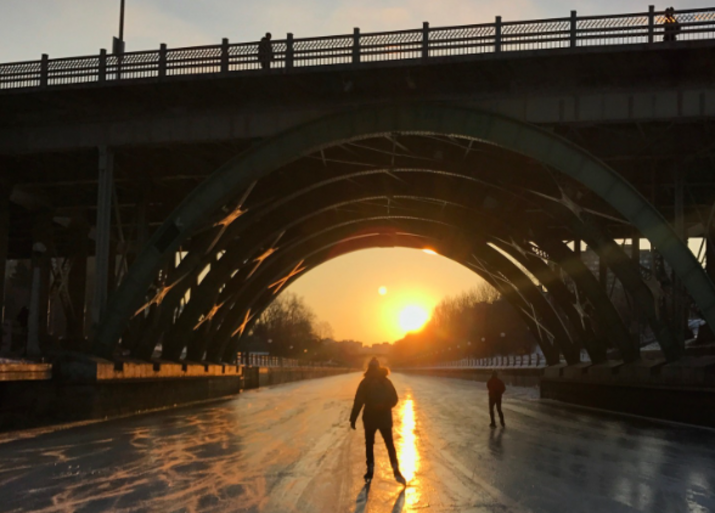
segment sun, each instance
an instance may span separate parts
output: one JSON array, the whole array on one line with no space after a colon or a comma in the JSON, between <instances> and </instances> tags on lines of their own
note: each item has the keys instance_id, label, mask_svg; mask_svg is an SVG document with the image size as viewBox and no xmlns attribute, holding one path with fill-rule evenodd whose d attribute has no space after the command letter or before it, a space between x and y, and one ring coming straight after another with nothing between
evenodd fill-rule
<instances>
[{"instance_id":1,"label":"sun","mask_svg":"<svg viewBox=\"0 0 715 513\"><path fill-rule=\"evenodd\" d=\"M385 286L381 286L380 288L379 286L378 293L381 295L386 295L387 293L387 289Z\"/></svg>"},{"instance_id":2,"label":"sun","mask_svg":"<svg viewBox=\"0 0 715 513\"><path fill-rule=\"evenodd\" d=\"M405 332L416 331L423 327L429 318L429 313L423 308L415 305L411 305L404 308L399 315L399 322L401 329L405 331Z\"/></svg>"}]
</instances>

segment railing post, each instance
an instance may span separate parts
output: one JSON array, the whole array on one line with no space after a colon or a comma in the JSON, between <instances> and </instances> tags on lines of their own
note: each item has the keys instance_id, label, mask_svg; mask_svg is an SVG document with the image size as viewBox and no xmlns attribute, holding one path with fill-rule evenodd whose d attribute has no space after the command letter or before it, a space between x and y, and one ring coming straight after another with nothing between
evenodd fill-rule
<instances>
[{"instance_id":1,"label":"railing post","mask_svg":"<svg viewBox=\"0 0 715 513\"><path fill-rule=\"evenodd\" d=\"M223 37L221 47L221 63L220 68L222 74L227 74L229 71L229 39Z\"/></svg>"},{"instance_id":2,"label":"railing post","mask_svg":"<svg viewBox=\"0 0 715 513\"><path fill-rule=\"evenodd\" d=\"M352 61L354 65L360 63L361 52L360 35L360 29L356 27L353 34L353 50Z\"/></svg>"},{"instance_id":3,"label":"railing post","mask_svg":"<svg viewBox=\"0 0 715 513\"><path fill-rule=\"evenodd\" d=\"M41 60L40 71L40 87L47 87L48 83L49 67L49 58L48 54L42 54Z\"/></svg>"},{"instance_id":4,"label":"railing post","mask_svg":"<svg viewBox=\"0 0 715 513\"><path fill-rule=\"evenodd\" d=\"M422 35L422 54L421 56L423 60L427 60L429 57L429 22L423 22Z\"/></svg>"},{"instance_id":5,"label":"railing post","mask_svg":"<svg viewBox=\"0 0 715 513\"><path fill-rule=\"evenodd\" d=\"M571 11L570 30L570 47L577 47L577 11L573 10Z\"/></svg>"},{"instance_id":6,"label":"railing post","mask_svg":"<svg viewBox=\"0 0 715 513\"><path fill-rule=\"evenodd\" d=\"M286 69L292 69L294 65L294 37L293 33L287 33L286 46L285 65Z\"/></svg>"},{"instance_id":7,"label":"railing post","mask_svg":"<svg viewBox=\"0 0 715 513\"><path fill-rule=\"evenodd\" d=\"M501 52L502 26L502 20L501 16L496 16L495 23L495 53Z\"/></svg>"},{"instance_id":8,"label":"railing post","mask_svg":"<svg viewBox=\"0 0 715 513\"><path fill-rule=\"evenodd\" d=\"M653 5L649 5L648 18L648 43L651 44L654 42L655 16L655 8Z\"/></svg>"},{"instance_id":9,"label":"railing post","mask_svg":"<svg viewBox=\"0 0 715 513\"><path fill-rule=\"evenodd\" d=\"M106 80L107 62L107 49L101 49L99 57L98 74L98 82L103 84Z\"/></svg>"},{"instance_id":10,"label":"railing post","mask_svg":"<svg viewBox=\"0 0 715 513\"><path fill-rule=\"evenodd\" d=\"M167 73L167 45L163 43L160 45L159 56L159 65L158 74L159 78L165 78Z\"/></svg>"}]
</instances>

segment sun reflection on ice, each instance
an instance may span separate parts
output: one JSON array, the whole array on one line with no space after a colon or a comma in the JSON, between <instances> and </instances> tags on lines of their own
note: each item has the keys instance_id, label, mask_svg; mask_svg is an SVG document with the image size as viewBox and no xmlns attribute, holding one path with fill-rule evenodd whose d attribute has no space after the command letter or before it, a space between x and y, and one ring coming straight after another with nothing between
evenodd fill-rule
<instances>
[{"instance_id":1,"label":"sun reflection on ice","mask_svg":"<svg viewBox=\"0 0 715 513\"><path fill-rule=\"evenodd\" d=\"M399 437L396 445L401 472L410 485L406 491L406 507L415 506L419 503L421 498L420 493L421 484L417 476L417 472L420 467L420 455L417 446L417 437L415 433L416 424L413 400L408 396L401 404L398 414L398 418L400 422L398 433Z\"/></svg>"}]
</instances>

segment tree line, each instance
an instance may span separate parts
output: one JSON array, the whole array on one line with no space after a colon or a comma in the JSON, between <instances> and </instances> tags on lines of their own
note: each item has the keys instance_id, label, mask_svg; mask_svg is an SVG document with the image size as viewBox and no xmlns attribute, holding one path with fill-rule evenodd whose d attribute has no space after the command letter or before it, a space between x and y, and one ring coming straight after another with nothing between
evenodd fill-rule
<instances>
[{"instance_id":1,"label":"tree line","mask_svg":"<svg viewBox=\"0 0 715 513\"><path fill-rule=\"evenodd\" d=\"M512 354L530 354L536 349L536 341L513 307L492 287L485 283L459 295L444 298L434 309L430 320L420 331L408 333L404 338L394 343L391 356L391 360L398 364L419 364L472 357L478 358Z\"/></svg>"}]
</instances>

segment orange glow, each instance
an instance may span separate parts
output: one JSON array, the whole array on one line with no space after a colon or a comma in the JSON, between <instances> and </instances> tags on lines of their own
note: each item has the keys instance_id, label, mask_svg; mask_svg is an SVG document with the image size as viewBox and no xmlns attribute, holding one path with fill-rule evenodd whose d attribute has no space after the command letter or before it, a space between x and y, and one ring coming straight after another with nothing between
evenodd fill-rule
<instances>
[{"instance_id":1,"label":"orange glow","mask_svg":"<svg viewBox=\"0 0 715 513\"><path fill-rule=\"evenodd\" d=\"M468 268L455 263L440 255L431 255L419 250L399 248L380 248L352 253L332 260L305 274L298 275L297 280L288 286L290 291L304 297L319 319L329 322L334 327L335 340L350 339L357 340L367 345L384 342L393 342L404 337L407 331L400 326L400 314L408 306L415 305L430 313L439 301L446 296L455 295L480 285L484 282ZM379 294L380 287L386 287L386 295Z\"/></svg>"},{"instance_id":2,"label":"orange glow","mask_svg":"<svg viewBox=\"0 0 715 513\"><path fill-rule=\"evenodd\" d=\"M397 449L401 472L410 485L406 491L406 506L416 507L419 503L421 499L420 491L421 487L417 473L420 467L420 456L417 444L417 437L415 432L416 426L416 419L413 400L409 394L404 401L401 401L398 415L399 423Z\"/></svg>"},{"instance_id":3,"label":"orange glow","mask_svg":"<svg viewBox=\"0 0 715 513\"><path fill-rule=\"evenodd\" d=\"M438 254L435 250L428 248L426 248L422 250L424 253L431 255L438 255Z\"/></svg>"}]
</instances>

